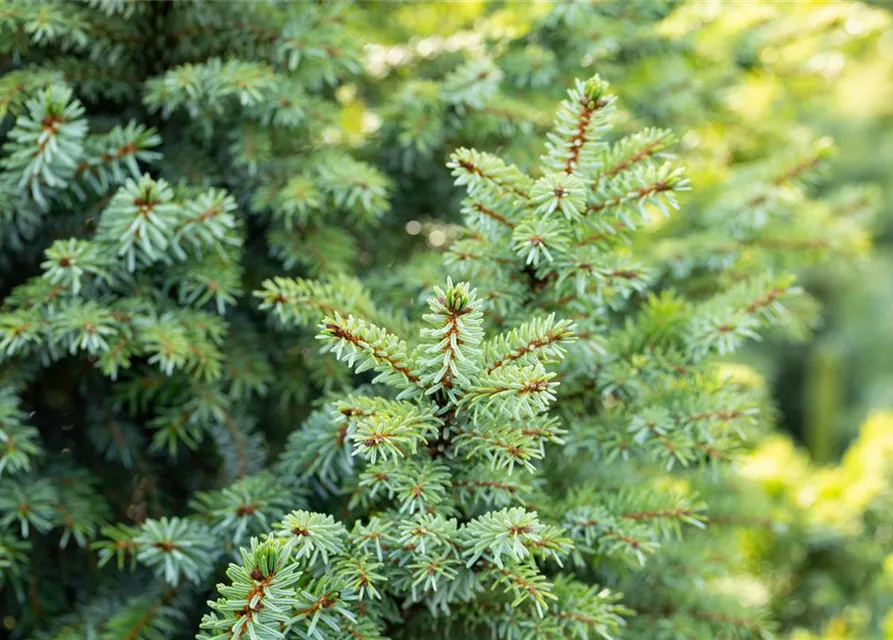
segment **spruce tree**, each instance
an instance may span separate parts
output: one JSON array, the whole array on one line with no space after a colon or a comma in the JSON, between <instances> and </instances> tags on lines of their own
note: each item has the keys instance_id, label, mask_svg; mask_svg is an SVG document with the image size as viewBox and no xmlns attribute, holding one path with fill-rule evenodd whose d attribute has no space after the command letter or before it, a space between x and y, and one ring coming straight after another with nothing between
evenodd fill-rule
<instances>
[{"instance_id":1,"label":"spruce tree","mask_svg":"<svg viewBox=\"0 0 893 640\"><path fill-rule=\"evenodd\" d=\"M802 336L815 317L815 304L790 275L831 251L845 261L862 250L863 222L843 213L871 209L861 190L819 195L812 188L827 163L828 143L809 132L789 151L771 127L756 132L718 97L758 63L745 49L704 64L698 3L571 3L539 8L524 32L447 37L427 54L362 46L369 27L428 6L330 3L144 3L99 0L82 3L0 3L1 116L0 179L4 302L0 317L0 593L9 615L1 621L15 638L269 638L769 638L810 618L784 599L788 594L820 609L815 576L844 584L849 574L789 561L816 553L816 537L835 535L835 551L872 550L891 517L879 473L871 476L873 506L853 509L871 525L859 531L838 531L790 497L810 483L806 472L779 492L755 471L766 449L747 452L775 423L766 387L728 356L776 326ZM727 165L712 175L703 168L720 155L699 154L686 132L699 117L728 125ZM361 140L346 130L343 105L377 112L363 121L378 133ZM426 222L432 252L400 230L409 220ZM775 591L765 598L744 589L762 571ZM875 573L861 596L883 602L884 580ZM773 47L798 36L765 22ZM840 33L839 17L818 22L816 34ZM822 614L850 612L844 594ZM591 51L593 31L611 35ZM865 8L847 3L846 18ZM667 63L659 78L645 70Z\"/></svg>"},{"instance_id":2,"label":"spruce tree","mask_svg":"<svg viewBox=\"0 0 893 640\"><path fill-rule=\"evenodd\" d=\"M762 328L788 316L784 303L798 292L786 276L760 275L720 294L689 298L660 287L661 264L628 244L642 217L672 210L689 184L679 166L644 155L617 173L612 159L635 142L625 138L609 147L601 137L610 124L615 99L602 79L578 82L560 108L535 179L487 152L462 148L448 162L457 183L466 187L465 236L451 247L446 264L455 275L469 280L434 288L415 336L391 332L356 311L314 296L309 281L273 279L259 293L261 304L286 325L318 323L322 348L360 372L377 373L354 393L327 402L291 437L278 465L280 477L298 477L314 488L307 505L324 505L324 511L295 510L242 553L202 624L207 638L315 636L324 625L346 637L466 637L543 638L613 636L625 628L636 638L656 628L681 637L761 637L772 629L760 613L697 585L709 568L704 561L683 578L672 568L706 545L661 548L685 529L702 527L709 518L704 502L684 485L702 480L705 464L720 465L756 421L762 398L717 371L714 355L729 353Z\"/></svg>"}]
</instances>

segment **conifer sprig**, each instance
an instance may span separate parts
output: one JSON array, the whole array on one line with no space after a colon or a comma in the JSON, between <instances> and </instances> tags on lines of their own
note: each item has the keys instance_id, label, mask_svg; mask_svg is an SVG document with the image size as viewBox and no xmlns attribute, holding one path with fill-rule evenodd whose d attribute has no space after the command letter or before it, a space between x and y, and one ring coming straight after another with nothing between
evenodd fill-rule
<instances>
[{"instance_id":1,"label":"conifer sprig","mask_svg":"<svg viewBox=\"0 0 893 640\"><path fill-rule=\"evenodd\" d=\"M46 210L53 194L65 188L73 178L83 151L83 145L87 132L84 106L75 98L70 87L54 84L24 104L26 112L18 116L4 146L5 157L1 166L13 175L20 174L17 186L27 191L36 204Z\"/></svg>"}]
</instances>

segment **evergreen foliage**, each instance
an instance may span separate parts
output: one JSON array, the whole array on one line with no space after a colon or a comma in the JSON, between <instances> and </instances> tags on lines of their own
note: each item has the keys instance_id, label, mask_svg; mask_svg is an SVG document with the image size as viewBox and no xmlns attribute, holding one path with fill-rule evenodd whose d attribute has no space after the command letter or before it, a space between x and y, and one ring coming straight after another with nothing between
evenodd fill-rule
<instances>
[{"instance_id":1,"label":"evergreen foliage","mask_svg":"<svg viewBox=\"0 0 893 640\"><path fill-rule=\"evenodd\" d=\"M650 562L685 529L702 527L708 518L705 504L693 493L665 483L671 477L702 476L709 462L721 464L755 423L763 399L717 371L713 355L728 353L768 324L791 318L782 303L799 292L786 278L758 277L724 293L696 299L654 289L662 268L626 245L649 208L669 214L688 185L681 168L645 157L622 178L604 177L610 160L635 140L606 145L599 134L607 129L614 98L598 77L576 84L562 105L537 180L489 153L461 148L448 163L458 184L466 186L466 237L452 244L447 262L458 275L489 284L485 294L462 283L434 289L415 341L394 334L359 316L335 313L318 324L323 347L359 371L375 370L371 383L392 386L394 396L347 396L333 401L292 435L282 457L284 468L317 484L318 497L348 518L340 527L330 517L297 512L272 529L264 544L282 548L281 531L291 532L314 558L321 551L340 552L365 569L356 577L348 570L316 603L320 610L348 584L371 582L362 608L329 620L344 633L367 637L352 616L387 636L414 637L435 631L457 637L488 635L507 638L612 636L626 627L635 638L648 631L653 615L690 636L713 637L722 631L746 638L770 632L759 612L741 611L742 625L728 611L735 602L693 597L699 577L682 587L641 590L641 581L672 579ZM239 609L255 585L236 577L257 570L269 581L256 554L230 570L234 591L223 584L205 628L272 637L262 608ZM282 318L293 304L277 291L308 289L308 282L267 284L262 306ZM283 562L283 576L296 566L309 586L332 577L299 554ZM285 625L288 634L312 636L316 627L296 612ZM540 249L535 266L524 246ZM614 228L598 243L590 235ZM276 601L271 617L286 603Z\"/></svg>"},{"instance_id":2,"label":"evergreen foliage","mask_svg":"<svg viewBox=\"0 0 893 640\"><path fill-rule=\"evenodd\" d=\"M238 547L287 513L304 492L262 472L271 443L305 413L312 390L339 385L345 374L323 363L310 334L271 339L249 293L266 277L289 268L341 278L327 285L333 294L363 309L349 277L373 230L388 208L389 178L333 137L340 111L333 89L361 70L347 4L236 4L104 2L9 2L0 5L2 140L0 183L4 302L0 318L3 420L0 493L6 626L22 637L58 627L77 637L168 637L181 630L197 600L181 579L209 579L221 554L238 558ZM270 509L250 514L252 525L232 516L230 505L263 496ZM149 569L133 582L96 569L111 561ZM195 517L182 518L188 503L195 503ZM208 548L212 535L227 548Z\"/></svg>"},{"instance_id":3,"label":"evergreen foliage","mask_svg":"<svg viewBox=\"0 0 893 640\"><path fill-rule=\"evenodd\" d=\"M830 256L844 263L863 253L872 192L860 186L825 194L816 189L832 155L829 141L806 132L784 148L779 124L754 127L735 104L734 89L767 49L791 46L790 74L811 74L795 45L850 47L839 20L872 20L876 14L855 2L820 13L805 36L796 10L775 24L773 8L747 27L743 41L704 57L703 47L730 25L694 2L543 3L518 30L492 28L511 10L493 2L477 37L364 49L364 33L401 15L445 7L364 3L0 2L0 256L0 596L8 615L0 621L14 638L281 640L420 638L771 638L831 617L853 632L880 639L892 589L875 565L858 593L838 592L830 605L816 584L843 585L857 549L878 566L891 526L890 471L879 454L865 474L851 460L888 446L883 426L866 427L865 442L838 469L815 472L785 444L763 439L775 422L770 393L729 356L764 335L804 336L815 323L816 304L794 275ZM847 506L863 526L847 528L802 496L852 486L860 498ZM699 152L689 130L702 118L727 127L728 146ZM759 471L772 455L795 461L783 483ZM423 250L401 228L420 219L434 251ZM350 131L349 115L359 107L363 136ZM770 592L748 589L760 576ZM807 76L805 94L823 84Z\"/></svg>"}]
</instances>

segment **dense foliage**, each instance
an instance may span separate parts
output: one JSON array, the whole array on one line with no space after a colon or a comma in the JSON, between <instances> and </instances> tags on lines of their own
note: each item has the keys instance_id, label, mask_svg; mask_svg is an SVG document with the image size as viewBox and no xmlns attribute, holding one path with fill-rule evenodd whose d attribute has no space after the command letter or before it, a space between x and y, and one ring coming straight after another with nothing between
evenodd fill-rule
<instances>
[{"instance_id":1,"label":"dense foliage","mask_svg":"<svg viewBox=\"0 0 893 640\"><path fill-rule=\"evenodd\" d=\"M881 197L873 186L825 179L834 167L831 141L803 126L833 78L822 56L860 59L889 24L885 13L855 2L801 9L758 4L754 10L726 13L706 2L536 3L528 13L513 3L242 3L32 2L0 1L0 287L0 596L11 637L135 639L412 638L650 638L887 637L893 588L887 548L893 529L889 415L874 415L839 467L818 468L778 435L771 393L751 368L732 360L746 343L804 338L817 321L817 300L800 286L833 261L838 273L866 256L870 221ZM415 33L430 20L453 31L440 38Z\"/></svg>"}]
</instances>

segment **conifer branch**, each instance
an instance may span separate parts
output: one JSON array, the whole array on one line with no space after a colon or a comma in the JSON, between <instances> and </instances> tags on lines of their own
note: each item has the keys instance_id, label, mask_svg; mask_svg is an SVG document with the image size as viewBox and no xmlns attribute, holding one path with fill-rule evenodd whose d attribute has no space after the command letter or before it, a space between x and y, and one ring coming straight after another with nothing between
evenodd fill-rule
<instances>
[{"instance_id":1,"label":"conifer branch","mask_svg":"<svg viewBox=\"0 0 893 640\"><path fill-rule=\"evenodd\" d=\"M554 390L558 383L552 381L556 374L546 372L540 364L523 366L506 365L480 376L480 382L470 387L462 402L467 406L488 411L498 410L508 416L518 419L522 416L533 416L546 410L550 402L555 400Z\"/></svg>"},{"instance_id":2,"label":"conifer branch","mask_svg":"<svg viewBox=\"0 0 893 640\"><path fill-rule=\"evenodd\" d=\"M435 288L435 296L428 300L430 313L423 316L423 320L432 327L423 329L421 333L423 340L419 364L424 371L422 382L426 389L426 395L442 392L451 402L456 403L464 390L471 385L471 377L479 368L478 358L480 354L479 345L482 339L482 318L481 305L474 290L466 283L453 284L449 279L446 290Z\"/></svg>"},{"instance_id":3,"label":"conifer branch","mask_svg":"<svg viewBox=\"0 0 893 640\"><path fill-rule=\"evenodd\" d=\"M637 169L640 164L652 162L654 158L667 158L671 157L665 150L673 144L675 140L673 134L668 130L649 128L622 139L617 142L601 156L598 172L590 187L593 191L598 192L603 182L616 179L619 174Z\"/></svg>"},{"instance_id":4,"label":"conifer branch","mask_svg":"<svg viewBox=\"0 0 893 640\"><path fill-rule=\"evenodd\" d=\"M480 195L486 197L516 196L528 201L530 197L531 180L520 172L516 167L508 165L494 156L469 149L459 148L452 156L446 167L452 169L452 173L456 178L456 185L466 185L470 196Z\"/></svg>"},{"instance_id":5,"label":"conifer branch","mask_svg":"<svg viewBox=\"0 0 893 640\"><path fill-rule=\"evenodd\" d=\"M522 364L534 361L546 363L563 358L565 354L565 345L575 341L575 327L568 321L555 321L554 313L544 319L534 320L501 336L495 341L484 343L483 348L484 357L488 364L485 372L490 373L508 363Z\"/></svg>"},{"instance_id":6,"label":"conifer branch","mask_svg":"<svg viewBox=\"0 0 893 640\"><path fill-rule=\"evenodd\" d=\"M320 326L320 334L316 337L327 342L323 350L333 352L338 359L345 361L359 373L371 368L379 373L373 382L385 382L403 390L405 398L423 387L423 379L414 371L415 366L407 353L406 343L381 328L350 315L346 319L336 312L334 317L327 317Z\"/></svg>"},{"instance_id":7,"label":"conifer branch","mask_svg":"<svg viewBox=\"0 0 893 640\"><path fill-rule=\"evenodd\" d=\"M608 85L597 76L584 82L577 80L574 88L568 91L568 97L559 108L554 128L547 136L547 155L541 158L542 165L553 172L562 172L568 176L578 174L585 176L591 175L598 166L598 155L605 145L600 139L601 134L609 129L608 119L613 112L615 97L607 93Z\"/></svg>"}]
</instances>

